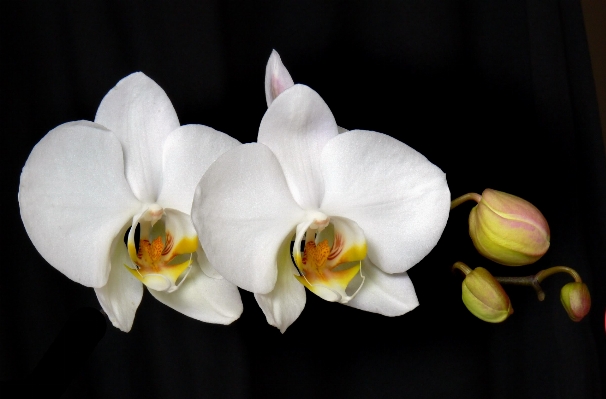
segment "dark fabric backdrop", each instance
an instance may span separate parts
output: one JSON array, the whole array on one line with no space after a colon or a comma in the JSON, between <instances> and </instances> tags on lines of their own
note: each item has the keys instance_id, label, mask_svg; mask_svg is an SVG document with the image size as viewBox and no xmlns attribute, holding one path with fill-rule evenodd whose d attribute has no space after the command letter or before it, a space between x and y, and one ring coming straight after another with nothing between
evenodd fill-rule
<instances>
[{"instance_id":1,"label":"dark fabric backdrop","mask_svg":"<svg viewBox=\"0 0 606 399\"><path fill-rule=\"evenodd\" d=\"M63 393L65 398L271 398L601 398L605 391L606 345L604 326L606 271L606 165L581 10L578 1L331 1L272 2L222 1L14 1L0 3L1 34L2 242L0 289L0 378L3 389L43 389L47 398ZM17 198L20 171L31 149L49 130L65 122L93 118L101 99L123 76L141 70L167 91L182 124L205 124L247 142L255 141L259 123L266 108L263 85L266 60L276 48L296 82L309 85L326 100L341 127L376 130L403 140L445 171L453 197L490 187L524 197L540 208L551 225L551 250L535 266L504 268L477 255L466 231L470 203L453 210L444 234L433 252L409 271L422 305L403 317L389 318L322 301L309 293L304 314L283 334L267 324L251 293L243 291L244 315L230 326L206 324L181 315L145 293L130 334L122 333L101 317L94 290L75 284L46 263L31 244L20 219ZM504 324L492 325L474 318L461 303L461 277L449 271L455 260L489 268L496 275L528 275L549 266L566 265L576 268L590 287L594 308L580 324L571 322L560 304L559 289L570 279L562 274L545 280L546 301L539 302L531 288L507 286L515 312ZM66 251L87 251L84 245Z\"/></svg>"}]
</instances>

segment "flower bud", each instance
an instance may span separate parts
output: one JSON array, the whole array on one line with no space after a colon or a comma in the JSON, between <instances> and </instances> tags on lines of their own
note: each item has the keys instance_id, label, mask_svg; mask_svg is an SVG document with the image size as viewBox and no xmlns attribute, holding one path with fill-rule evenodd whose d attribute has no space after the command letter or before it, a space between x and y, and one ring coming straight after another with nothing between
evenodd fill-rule
<instances>
[{"instance_id":1,"label":"flower bud","mask_svg":"<svg viewBox=\"0 0 606 399\"><path fill-rule=\"evenodd\" d=\"M508 296L498 281L485 269L478 267L467 274L462 284L462 299L464 304L473 315L486 322L497 323L504 321L513 311L510 301Z\"/></svg>"},{"instance_id":2,"label":"flower bud","mask_svg":"<svg viewBox=\"0 0 606 399\"><path fill-rule=\"evenodd\" d=\"M487 188L482 194L481 200L471 211L469 218L469 233L476 248L481 255L499 264L510 266L516 266L527 265L535 262L545 254L550 244L550 231L546 220L539 210L529 202L516 196Z\"/></svg>"},{"instance_id":3,"label":"flower bud","mask_svg":"<svg viewBox=\"0 0 606 399\"><path fill-rule=\"evenodd\" d=\"M571 282L562 287L560 297L562 304L569 316L571 320L577 322L587 315L591 306L591 300L589 291L585 283L579 282Z\"/></svg>"}]
</instances>

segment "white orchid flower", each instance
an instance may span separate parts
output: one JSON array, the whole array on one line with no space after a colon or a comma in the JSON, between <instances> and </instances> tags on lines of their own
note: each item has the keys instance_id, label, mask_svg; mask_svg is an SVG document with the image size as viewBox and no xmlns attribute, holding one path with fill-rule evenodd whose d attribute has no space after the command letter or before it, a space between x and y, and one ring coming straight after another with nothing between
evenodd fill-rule
<instances>
[{"instance_id":1,"label":"white orchid flower","mask_svg":"<svg viewBox=\"0 0 606 399\"><path fill-rule=\"evenodd\" d=\"M284 332L302 312L306 301L305 287L324 299L389 316L401 315L418 306L416 294L406 271L428 254L438 241L446 224L449 212L450 196L444 173L418 152L389 136L376 132L357 130L341 133L329 108L316 92L304 85L294 85L283 90L275 90L266 97L270 103L259 128L258 143L244 144L225 153L209 168L197 187L192 209L192 218L210 260L224 277L242 288L253 292L269 323Z\"/></svg>"},{"instance_id":2,"label":"white orchid flower","mask_svg":"<svg viewBox=\"0 0 606 399\"><path fill-rule=\"evenodd\" d=\"M65 123L50 131L33 149L23 169L20 182L19 199L21 215L27 232L37 250L55 268L76 282L94 288L102 307L115 327L127 332L131 329L136 311L142 298L144 284L155 298L183 314L206 322L228 324L240 317L242 305L238 289L215 272L198 244L198 238L189 215L195 187L208 166L221 154L240 144L237 140L205 126L197 125L180 126L175 110L164 91L153 81L142 73L134 73L121 80L102 100L94 122L84 121ZM124 238L129 228L127 245ZM136 231L140 236L137 246Z\"/></svg>"}]
</instances>

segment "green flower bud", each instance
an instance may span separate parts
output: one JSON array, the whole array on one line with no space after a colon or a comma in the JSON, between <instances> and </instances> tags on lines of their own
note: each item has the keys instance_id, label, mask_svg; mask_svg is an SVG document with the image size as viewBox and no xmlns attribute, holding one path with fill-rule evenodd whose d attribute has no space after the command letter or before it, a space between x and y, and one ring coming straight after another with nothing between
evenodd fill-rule
<instances>
[{"instance_id":1,"label":"green flower bud","mask_svg":"<svg viewBox=\"0 0 606 399\"><path fill-rule=\"evenodd\" d=\"M485 269L478 267L467 274L462 284L462 299L464 304L473 315L486 322L497 323L504 321L513 311L510 301L508 296L498 281Z\"/></svg>"},{"instance_id":2,"label":"green flower bud","mask_svg":"<svg viewBox=\"0 0 606 399\"><path fill-rule=\"evenodd\" d=\"M589 291L585 283L579 282L571 282L562 287L560 297L562 304L569 316L571 320L577 322L583 319L583 317L587 315L591 306L591 300Z\"/></svg>"},{"instance_id":3,"label":"green flower bud","mask_svg":"<svg viewBox=\"0 0 606 399\"><path fill-rule=\"evenodd\" d=\"M469 218L469 233L476 248L481 255L499 264L510 266L516 266L527 265L535 262L545 254L550 244L550 231L546 220L539 210L529 202L516 196L487 188L482 194L481 200L471 211Z\"/></svg>"}]
</instances>

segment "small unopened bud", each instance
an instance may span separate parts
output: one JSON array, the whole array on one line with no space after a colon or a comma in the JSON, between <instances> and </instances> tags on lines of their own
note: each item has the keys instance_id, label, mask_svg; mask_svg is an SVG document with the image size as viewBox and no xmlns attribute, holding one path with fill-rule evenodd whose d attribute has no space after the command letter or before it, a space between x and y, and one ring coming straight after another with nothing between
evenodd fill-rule
<instances>
[{"instance_id":1,"label":"small unopened bud","mask_svg":"<svg viewBox=\"0 0 606 399\"><path fill-rule=\"evenodd\" d=\"M480 254L497 263L509 266L519 266L534 263L544 255L550 246L550 231L546 220L540 211L528 201L513 195L487 188L482 194L480 202L471 211L469 218L469 233L476 248Z\"/></svg>"},{"instance_id":2,"label":"small unopened bud","mask_svg":"<svg viewBox=\"0 0 606 399\"><path fill-rule=\"evenodd\" d=\"M467 274L462 284L462 299L464 304L473 315L484 321L494 323L499 323L507 319L509 315L513 313L509 297L500 284L487 270L481 267L478 267Z\"/></svg>"},{"instance_id":3,"label":"small unopened bud","mask_svg":"<svg viewBox=\"0 0 606 399\"><path fill-rule=\"evenodd\" d=\"M579 282L570 282L562 287L560 296L561 302L571 320L577 322L583 319L589 312L591 305L591 300L589 291L585 283Z\"/></svg>"}]
</instances>

